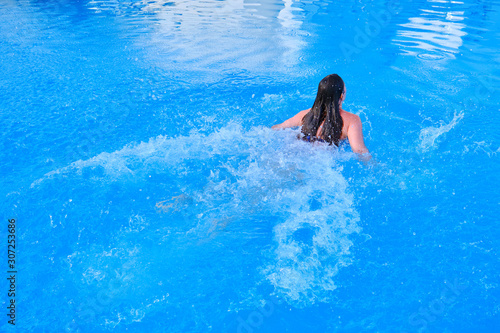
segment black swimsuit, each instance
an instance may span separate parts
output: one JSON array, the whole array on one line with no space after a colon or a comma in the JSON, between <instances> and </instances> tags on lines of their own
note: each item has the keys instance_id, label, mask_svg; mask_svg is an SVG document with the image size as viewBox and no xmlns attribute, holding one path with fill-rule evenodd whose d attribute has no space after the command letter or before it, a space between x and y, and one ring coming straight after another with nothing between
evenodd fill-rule
<instances>
[{"instance_id":1,"label":"black swimsuit","mask_svg":"<svg viewBox=\"0 0 500 333\"><path fill-rule=\"evenodd\" d=\"M305 136L302 139L309 142L326 142L325 140L318 138L314 136L312 137L309 135Z\"/></svg>"}]
</instances>

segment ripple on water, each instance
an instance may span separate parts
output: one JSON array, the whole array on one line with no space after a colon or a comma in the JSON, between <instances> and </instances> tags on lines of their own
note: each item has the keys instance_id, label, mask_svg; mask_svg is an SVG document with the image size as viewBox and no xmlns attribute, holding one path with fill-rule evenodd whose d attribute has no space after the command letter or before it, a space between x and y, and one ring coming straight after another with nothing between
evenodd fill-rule
<instances>
[{"instance_id":1,"label":"ripple on water","mask_svg":"<svg viewBox=\"0 0 500 333\"><path fill-rule=\"evenodd\" d=\"M427 53L420 53L416 56L420 59L433 61L445 59L447 57L443 54L439 54L433 53L435 54Z\"/></svg>"}]
</instances>

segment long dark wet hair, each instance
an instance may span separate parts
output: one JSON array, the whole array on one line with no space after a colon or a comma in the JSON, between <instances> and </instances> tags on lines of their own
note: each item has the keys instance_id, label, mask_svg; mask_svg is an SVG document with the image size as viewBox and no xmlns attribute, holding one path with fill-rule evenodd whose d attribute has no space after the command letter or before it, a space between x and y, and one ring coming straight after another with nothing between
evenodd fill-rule
<instances>
[{"instance_id":1,"label":"long dark wet hair","mask_svg":"<svg viewBox=\"0 0 500 333\"><path fill-rule=\"evenodd\" d=\"M301 131L304 135L304 139L311 141L315 141L317 131L324 119L324 122L321 134L323 140L331 144L339 145L342 132L343 122L340 112L340 99L344 91L344 83L340 76L336 74L331 74L322 79L319 84L316 98L312 107L308 113L303 117L302 122L303 123Z\"/></svg>"}]
</instances>

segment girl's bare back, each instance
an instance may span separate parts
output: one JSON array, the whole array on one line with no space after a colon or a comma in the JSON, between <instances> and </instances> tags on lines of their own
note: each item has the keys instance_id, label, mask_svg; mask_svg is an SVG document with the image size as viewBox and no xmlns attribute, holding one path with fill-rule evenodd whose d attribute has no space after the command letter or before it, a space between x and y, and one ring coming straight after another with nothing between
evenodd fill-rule
<instances>
[{"instance_id":1,"label":"girl's bare back","mask_svg":"<svg viewBox=\"0 0 500 333\"><path fill-rule=\"evenodd\" d=\"M357 153L362 154L370 153L369 152L364 143L361 120L358 116L342 109L339 110L343 121L343 125L341 139L342 140L348 139L352 150ZM305 115L311 110L307 109L300 112L291 118L280 124L272 126L272 129L280 129L301 126L303 125L302 120ZM321 138L322 123L316 134L317 138Z\"/></svg>"}]
</instances>

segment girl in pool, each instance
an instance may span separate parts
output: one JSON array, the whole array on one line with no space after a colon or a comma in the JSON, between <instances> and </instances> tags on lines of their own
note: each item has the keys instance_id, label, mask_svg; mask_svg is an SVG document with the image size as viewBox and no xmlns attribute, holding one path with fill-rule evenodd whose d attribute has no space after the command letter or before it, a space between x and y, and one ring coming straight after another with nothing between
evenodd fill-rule
<instances>
[{"instance_id":1,"label":"girl in pool","mask_svg":"<svg viewBox=\"0 0 500 333\"><path fill-rule=\"evenodd\" d=\"M364 143L361 120L358 116L342 109L342 104L345 98L346 90L343 80L336 74L332 74L327 76L320 81L316 98L312 108L300 112L291 118L280 124L272 126L272 129L278 129L301 126L302 138L307 141L319 141L326 142L337 145L343 140L348 139L351 147L354 152L361 154L370 154Z\"/></svg>"}]
</instances>

